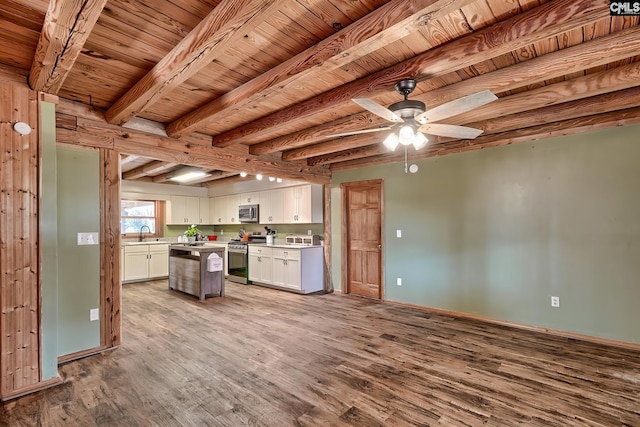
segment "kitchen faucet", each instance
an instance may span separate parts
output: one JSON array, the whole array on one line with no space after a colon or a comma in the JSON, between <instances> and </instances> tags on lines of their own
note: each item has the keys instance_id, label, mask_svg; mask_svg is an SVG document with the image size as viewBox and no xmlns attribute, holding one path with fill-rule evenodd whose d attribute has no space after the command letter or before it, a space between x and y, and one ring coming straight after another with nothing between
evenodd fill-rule
<instances>
[{"instance_id":1,"label":"kitchen faucet","mask_svg":"<svg viewBox=\"0 0 640 427\"><path fill-rule=\"evenodd\" d=\"M140 227L139 238L139 242L141 242L145 239L143 239L143 235L142 233L144 227L145 229L145 226L150 234L151 232L150 227L147 225L143 225Z\"/></svg>"}]
</instances>

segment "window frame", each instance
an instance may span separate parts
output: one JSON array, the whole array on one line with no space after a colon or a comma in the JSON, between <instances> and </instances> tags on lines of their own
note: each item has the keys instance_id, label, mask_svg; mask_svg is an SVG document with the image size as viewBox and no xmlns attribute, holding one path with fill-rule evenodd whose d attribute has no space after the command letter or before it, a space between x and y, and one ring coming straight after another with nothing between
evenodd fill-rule
<instances>
[{"instance_id":1,"label":"window frame","mask_svg":"<svg viewBox=\"0 0 640 427\"><path fill-rule=\"evenodd\" d=\"M163 237L164 217L164 201L148 199L128 198L121 198L120 212L122 212L122 201L143 202L150 202L154 203L154 217L146 216L136 216L132 217L130 216L127 218L154 218L155 224L155 233L144 232L141 238L156 238ZM140 237L140 231L125 233L121 228L121 238L127 238ZM122 224L123 217L120 213L120 224Z\"/></svg>"}]
</instances>

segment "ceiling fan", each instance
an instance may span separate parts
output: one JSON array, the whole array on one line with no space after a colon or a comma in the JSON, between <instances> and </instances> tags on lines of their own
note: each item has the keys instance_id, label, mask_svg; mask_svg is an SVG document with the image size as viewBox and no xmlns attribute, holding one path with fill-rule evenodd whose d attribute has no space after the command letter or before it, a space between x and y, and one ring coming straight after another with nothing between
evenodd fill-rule
<instances>
[{"instance_id":1,"label":"ceiling fan","mask_svg":"<svg viewBox=\"0 0 640 427\"><path fill-rule=\"evenodd\" d=\"M389 130L399 128L397 133L392 131L383 143L393 151L400 144L405 146L412 145L418 150L429 141L425 134L430 135L450 137L460 139L474 139L483 132L482 130L463 126L444 124L436 122L474 109L498 99L492 92L487 90L468 95L427 110L423 102L415 100L409 100L408 96L416 88L416 81L412 79L404 79L395 84L395 91L404 96L404 100L392 104L387 108L368 98L355 98L351 100L367 110L392 123L392 125L370 129L332 134L327 137L337 137Z\"/></svg>"}]
</instances>

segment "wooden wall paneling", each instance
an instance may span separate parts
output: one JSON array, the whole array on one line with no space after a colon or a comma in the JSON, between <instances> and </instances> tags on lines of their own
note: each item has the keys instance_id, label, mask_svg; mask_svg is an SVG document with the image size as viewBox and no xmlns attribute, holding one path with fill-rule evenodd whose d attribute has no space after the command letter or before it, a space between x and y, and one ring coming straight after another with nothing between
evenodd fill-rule
<instances>
[{"instance_id":1,"label":"wooden wall paneling","mask_svg":"<svg viewBox=\"0 0 640 427\"><path fill-rule=\"evenodd\" d=\"M107 348L119 346L122 338L121 327L120 237L120 165L119 154L116 150L100 149L101 181L101 228L100 233L101 269L100 273L101 305L101 346Z\"/></svg>"},{"instance_id":2,"label":"wooden wall paneling","mask_svg":"<svg viewBox=\"0 0 640 427\"><path fill-rule=\"evenodd\" d=\"M40 380L40 276L38 210L39 195L38 164L39 155L38 138L38 104L37 93L24 87L1 83L0 88L0 116L2 155L0 177L1 196L0 201L0 342L0 398L4 399L34 387ZM13 130L13 124L19 121L27 122L33 130L29 135L21 136Z\"/></svg>"}]
</instances>

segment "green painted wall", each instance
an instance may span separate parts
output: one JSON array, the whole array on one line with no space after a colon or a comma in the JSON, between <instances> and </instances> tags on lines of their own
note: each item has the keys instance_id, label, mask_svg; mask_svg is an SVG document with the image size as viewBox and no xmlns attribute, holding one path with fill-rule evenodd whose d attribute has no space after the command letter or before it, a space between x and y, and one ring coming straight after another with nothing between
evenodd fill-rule
<instances>
[{"instance_id":1,"label":"green painted wall","mask_svg":"<svg viewBox=\"0 0 640 427\"><path fill-rule=\"evenodd\" d=\"M99 245L77 245L77 232L96 232L100 230L99 163L99 152L90 150L80 150L58 147L57 153L58 279L58 355L64 355L100 346L100 321L89 321L90 309L100 308L100 256Z\"/></svg>"},{"instance_id":2,"label":"green painted wall","mask_svg":"<svg viewBox=\"0 0 640 427\"><path fill-rule=\"evenodd\" d=\"M57 241L57 174L55 124L55 104L40 102L41 118L41 147L42 159L40 172L41 176L41 207L39 216L40 220L42 265L42 379L47 380L57 376L57 358L58 354L57 331L58 305L58 264Z\"/></svg>"},{"instance_id":3,"label":"green painted wall","mask_svg":"<svg viewBox=\"0 0 640 427\"><path fill-rule=\"evenodd\" d=\"M640 148L637 125L416 161L418 173L405 175L401 163L334 173L332 184L332 279L335 287L340 288L341 206L340 183L379 178L384 179L384 243L385 299L483 316L494 319L640 344L640 311L637 307L640 295L640 200L638 196ZM560 297L560 309L549 306L551 295ZM396 285L396 277L404 279L401 288ZM396 229L401 229L403 238L396 238Z\"/></svg>"}]
</instances>

